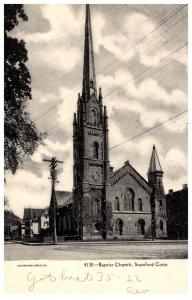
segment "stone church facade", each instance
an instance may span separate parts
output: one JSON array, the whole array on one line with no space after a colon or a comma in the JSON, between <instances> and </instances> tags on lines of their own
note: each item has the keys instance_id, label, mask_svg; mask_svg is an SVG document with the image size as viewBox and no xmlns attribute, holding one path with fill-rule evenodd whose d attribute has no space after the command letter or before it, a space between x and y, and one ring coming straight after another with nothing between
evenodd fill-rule
<instances>
[{"instance_id":1,"label":"stone church facade","mask_svg":"<svg viewBox=\"0 0 192 300\"><path fill-rule=\"evenodd\" d=\"M103 105L103 101L101 88L97 89L96 82L90 11L89 5L86 5L85 37L84 52L83 82L82 93L78 95L77 108L77 113L74 114L73 129L73 157L74 161L73 172L73 217L76 233L81 239L110 238L128 238L141 239L150 237L159 238L167 238L167 224L165 195L162 180L163 174L156 150L154 145L153 148L148 173L148 182L134 169L128 161L119 169L115 171L110 167L108 134L109 132L108 123L107 108Z\"/></svg>"}]
</instances>

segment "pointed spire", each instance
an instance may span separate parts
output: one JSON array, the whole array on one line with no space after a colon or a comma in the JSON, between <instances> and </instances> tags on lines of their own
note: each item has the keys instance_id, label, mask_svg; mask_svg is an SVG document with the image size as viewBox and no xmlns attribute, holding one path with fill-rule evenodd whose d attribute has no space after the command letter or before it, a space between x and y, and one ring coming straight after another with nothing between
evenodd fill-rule
<instances>
[{"instance_id":1,"label":"pointed spire","mask_svg":"<svg viewBox=\"0 0 192 300\"><path fill-rule=\"evenodd\" d=\"M86 4L86 11L85 30L85 34L84 53L84 57L83 76L83 93L87 99L89 98L90 94L95 93L96 91L96 81L95 68L94 59L93 44L92 35L91 22L90 9L88 4Z\"/></svg>"},{"instance_id":2,"label":"pointed spire","mask_svg":"<svg viewBox=\"0 0 192 300\"><path fill-rule=\"evenodd\" d=\"M148 173L157 172L163 172L161 167L160 163L156 150L155 145L153 145L153 147L150 163Z\"/></svg>"}]
</instances>

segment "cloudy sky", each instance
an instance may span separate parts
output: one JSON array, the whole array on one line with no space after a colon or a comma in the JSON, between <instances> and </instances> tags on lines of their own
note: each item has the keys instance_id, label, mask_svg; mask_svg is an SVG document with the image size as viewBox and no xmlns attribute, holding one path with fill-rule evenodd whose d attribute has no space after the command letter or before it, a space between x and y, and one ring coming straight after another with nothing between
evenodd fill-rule
<instances>
[{"instance_id":1,"label":"cloudy sky","mask_svg":"<svg viewBox=\"0 0 192 300\"><path fill-rule=\"evenodd\" d=\"M97 78L97 86L102 88L104 103L107 107L109 116L109 136L110 148L182 112L187 109L187 8L182 5L147 5L91 5L91 14ZM55 156L65 163L58 166L58 180L57 189L70 191L72 187L72 115L76 111L77 95L82 88L83 52L85 9L85 5L25 5L24 7L29 19L27 23L22 21L12 34L25 40L29 58L28 65L32 79L32 100L27 107L32 119L41 131L47 131L48 136L44 142L15 175L6 172L6 181L5 192L12 210L22 217L24 207L45 207L49 205L50 195L49 166L41 159ZM176 190L181 188L182 184L187 183L187 113L151 131L110 151L110 160L115 169L122 166L127 159L146 179L152 147L155 143L164 173L164 181L165 191L171 188Z\"/></svg>"}]
</instances>

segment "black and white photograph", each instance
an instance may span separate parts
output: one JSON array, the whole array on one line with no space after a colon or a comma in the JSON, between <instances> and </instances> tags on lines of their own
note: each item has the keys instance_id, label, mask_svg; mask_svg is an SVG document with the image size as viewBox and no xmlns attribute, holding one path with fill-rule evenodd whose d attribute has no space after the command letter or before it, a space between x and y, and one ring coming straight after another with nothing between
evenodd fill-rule
<instances>
[{"instance_id":1,"label":"black and white photograph","mask_svg":"<svg viewBox=\"0 0 192 300\"><path fill-rule=\"evenodd\" d=\"M65 261L72 260L119 260L144 259L149 263L153 259L183 260L188 258L188 75L188 4L90 4L4 4L4 177L4 261L51 260Z\"/></svg>"}]
</instances>

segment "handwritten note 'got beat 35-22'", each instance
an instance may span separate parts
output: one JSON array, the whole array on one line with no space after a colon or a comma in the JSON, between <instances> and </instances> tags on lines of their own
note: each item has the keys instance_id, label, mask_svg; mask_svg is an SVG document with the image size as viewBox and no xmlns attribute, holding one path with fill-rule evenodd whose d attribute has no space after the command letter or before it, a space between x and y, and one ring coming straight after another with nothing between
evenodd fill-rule
<instances>
[{"instance_id":1,"label":"handwritten note 'got beat 35-22'","mask_svg":"<svg viewBox=\"0 0 192 300\"><path fill-rule=\"evenodd\" d=\"M187 288L187 260L153 261L138 260L100 261L95 260L93 261L61 261L43 262L36 264L32 261L27 263L5 262L5 272L6 292L14 291L16 293L24 292L32 294L41 293L104 293L142 294L161 293L177 293L180 291L186 294ZM181 281L180 272L184 275ZM161 286L157 283L162 282ZM171 278L171 280L166 279Z\"/></svg>"}]
</instances>

